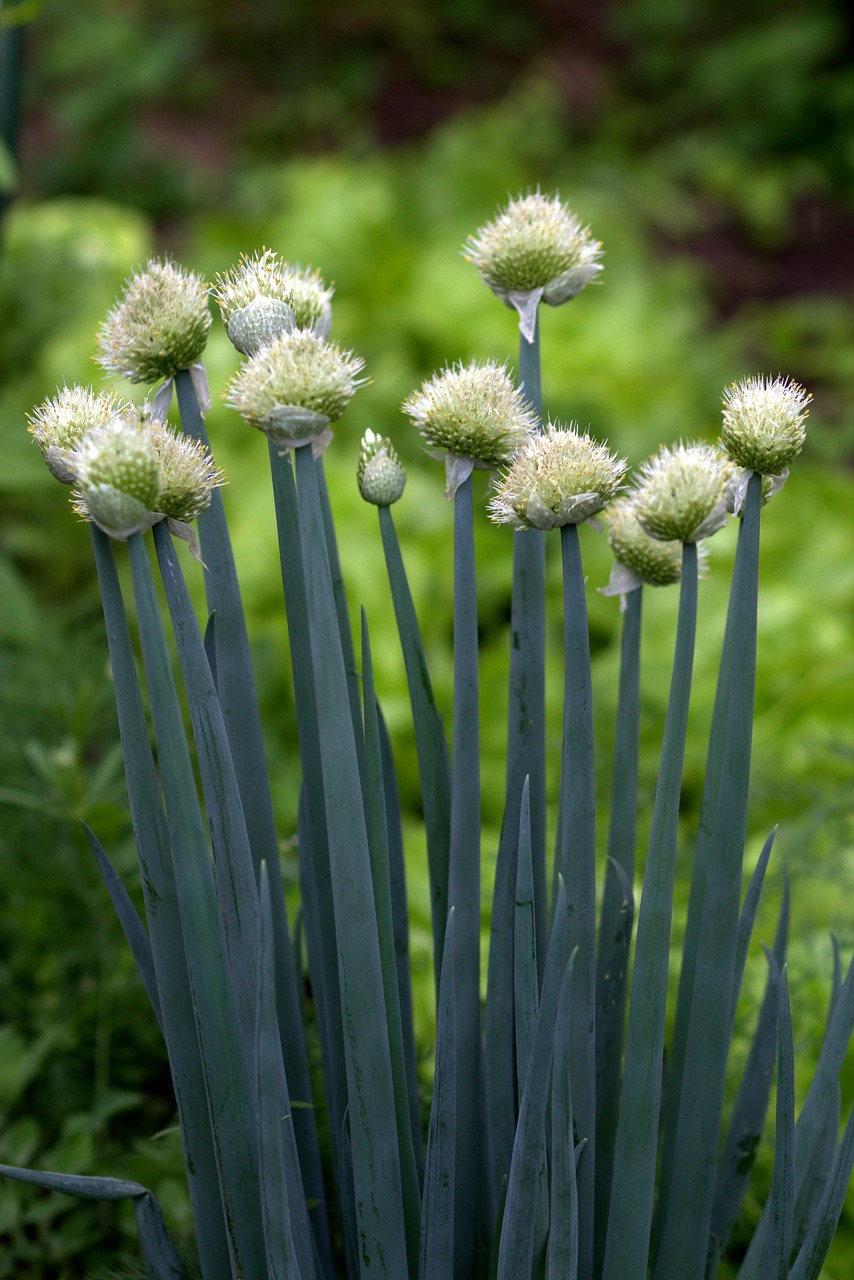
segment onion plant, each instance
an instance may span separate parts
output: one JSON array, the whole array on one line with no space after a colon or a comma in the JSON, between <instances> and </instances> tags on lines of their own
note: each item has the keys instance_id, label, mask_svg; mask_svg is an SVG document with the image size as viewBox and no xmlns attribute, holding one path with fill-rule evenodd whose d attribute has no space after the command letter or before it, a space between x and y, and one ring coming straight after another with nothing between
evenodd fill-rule
<instances>
[{"instance_id":1,"label":"onion plant","mask_svg":"<svg viewBox=\"0 0 854 1280\"><path fill-rule=\"evenodd\" d=\"M854 969L835 968L827 1028L815 1075L797 1119L787 973L788 889L785 893L753 1043L731 1115L724 1114L726 1068L745 960L774 839L771 833L741 901L754 699L761 511L802 448L809 396L790 380L753 377L725 391L721 442L665 445L627 481L628 463L587 432L543 418L539 355L540 307L575 300L599 274L601 247L559 199L536 193L514 200L464 246L484 282L520 317L519 381L504 362L476 359L438 371L404 401L403 411L444 466L453 515L454 686L448 740L391 511L407 479L391 436L367 431L355 467L361 496L375 508L410 698L421 786L431 900L437 1027L432 1082L417 1061L408 943L404 844L393 752L371 666L370 618L353 641L323 456L362 377L362 359L331 341L332 295L319 276L263 250L224 272L212 290L230 339L246 359L225 390L226 404L268 438L301 762L298 831L301 946L295 944L285 906L271 788L238 578L204 418L209 400L202 357L212 320L204 281L170 262L152 262L132 278L101 330L98 358L107 372L160 388L140 409L111 392L65 387L32 412L30 427L48 465L89 525L103 602L145 909L142 920L95 834L88 833L163 1036L171 1070L196 1231L194 1248L176 1250L154 1196L135 1182L2 1167L4 1175L77 1196L133 1199L148 1274L214 1280L472 1280L704 1280L718 1273L764 1125L776 1062L776 1146L770 1196L738 1274L744 1280L818 1277L854 1165L854 1121L839 1140L839 1073L854 1024ZM513 559L506 795L493 885L482 885L477 602L472 474L496 471L488 512ZM681 789L705 542L734 517L740 528L714 711L672 1041L666 1035ZM606 863L597 866L593 704L583 547L604 520L616 564L605 592L621 601L621 661ZM671 585L680 589L670 688L643 878L635 872L642 593ZM564 705L560 759L546 759L545 556L549 535L560 543L563 572ZM173 539L186 540L205 582L208 617L197 619ZM116 560L126 542L141 657L137 660ZM488 966L481 974L481 893L491 894ZM548 768L560 792L556 816L546 810ZM323 1082L309 1074L309 1044L317 1039ZM181 430L165 421L176 388ZM320 1115L332 1149L321 1156Z\"/></svg>"}]
</instances>

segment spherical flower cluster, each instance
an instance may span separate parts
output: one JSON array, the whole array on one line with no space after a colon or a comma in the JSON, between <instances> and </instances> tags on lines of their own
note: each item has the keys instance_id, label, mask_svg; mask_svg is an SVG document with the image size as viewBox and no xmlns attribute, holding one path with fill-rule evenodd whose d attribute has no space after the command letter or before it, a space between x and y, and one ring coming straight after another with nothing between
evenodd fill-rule
<instances>
[{"instance_id":1,"label":"spherical flower cluster","mask_svg":"<svg viewBox=\"0 0 854 1280\"><path fill-rule=\"evenodd\" d=\"M489 505L490 516L496 523L508 523L517 530L532 528L546 530L591 520L612 500L620 488L628 464L603 444L582 433L573 425L565 427L550 422L542 433L530 439L514 458L507 472L498 480L496 493Z\"/></svg>"},{"instance_id":2,"label":"spherical flower cluster","mask_svg":"<svg viewBox=\"0 0 854 1280\"><path fill-rule=\"evenodd\" d=\"M127 406L114 394L106 392L96 393L90 388L73 386L60 389L55 397L36 407L28 416L29 430L42 451L47 466L56 479L68 485L74 482L73 458L74 450L89 430L107 423Z\"/></svg>"},{"instance_id":3,"label":"spherical flower cluster","mask_svg":"<svg viewBox=\"0 0 854 1280\"><path fill-rule=\"evenodd\" d=\"M632 497L635 514L642 527L650 536L664 541L695 542L711 535L724 526L727 520L726 490L728 474L726 461L717 449L704 444L685 445L680 444L672 448L663 445L656 455L642 464L638 481Z\"/></svg>"},{"instance_id":4,"label":"spherical flower cluster","mask_svg":"<svg viewBox=\"0 0 854 1280\"><path fill-rule=\"evenodd\" d=\"M606 594L622 593L644 583L655 586L671 585L681 580L682 562L682 544L677 541L660 541L647 534L639 522L631 499L626 497L614 503L604 514L608 527L608 540L616 562L615 569L624 571L612 573L612 582L605 590Z\"/></svg>"},{"instance_id":5,"label":"spherical flower cluster","mask_svg":"<svg viewBox=\"0 0 854 1280\"><path fill-rule=\"evenodd\" d=\"M359 460L357 466L357 481L361 495L366 501L377 506L389 506L398 501L402 495L406 481L406 474L398 455L388 438L379 436L367 429L361 442Z\"/></svg>"},{"instance_id":6,"label":"spherical flower cluster","mask_svg":"<svg viewBox=\"0 0 854 1280\"><path fill-rule=\"evenodd\" d=\"M494 220L484 225L465 244L463 254L476 268L484 281L497 295L542 290L542 300L551 305L558 305L576 296L600 272L602 245L592 238L588 229L556 196L547 197L537 192L510 201Z\"/></svg>"},{"instance_id":7,"label":"spherical flower cluster","mask_svg":"<svg viewBox=\"0 0 854 1280\"><path fill-rule=\"evenodd\" d=\"M74 466L76 485L73 496L76 510L112 537L123 540L150 527L161 517L157 515L160 486L158 457L148 425L130 416L120 416L89 432L82 440L76 454Z\"/></svg>"},{"instance_id":8,"label":"spherical flower cluster","mask_svg":"<svg viewBox=\"0 0 854 1280\"><path fill-rule=\"evenodd\" d=\"M505 367L489 362L482 364L472 361L467 366L459 365L443 370L424 382L420 390L411 394L402 406L430 448L440 455L450 454L471 460L472 465L480 469L491 469L507 461L528 440L536 425L536 417L511 379Z\"/></svg>"},{"instance_id":9,"label":"spherical flower cluster","mask_svg":"<svg viewBox=\"0 0 854 1280\"><path fill-rule=\"evenodd\" d=\"M179 370L189 368L199 361L205 349L211 322L206 285L200 276L186 271L167 260L162 262L150 260L144 271L133 276L126 284L123 297L109 312L99 335L99 352L96 359L108 373L122 376L133 382L148 383L170 378Z\"/></svg>"},{"instance_id":10,"label":"spherical flower cluster","mask_svg":"<svg viewBox=\"0 0 854 1280\"><path fill-rule=\"evenodd\" d=\"M191 437L176 433L164 423L155 421L151 423L150 432L159 467L159 492L156 510L169 520L184 523L194 520L209 507L214 489L225 483L224 473L218 468L206 446Z\"/></svg>"},{"instance_id":11,"label":"spherical flower cluster","mask_svg":"<svg viewBox=\"0 0 854 1280\"><path fill-rule=\"evenodd\" d=\"M231 380L226 391L226 403L237 410L247 422L263 431L282 448L292 448L311 443L322 452L331 437L328 425L340 417L364 379L357 377L365 365L360 358L325 340L310 330L295 330L282 335L249 359Z\"/></svg>"},{"instance_id":12,"label":"spherical flower cluster","mask_svg":"<svg viewBox=\"0 0 854 1280\"><path fill-rule=\"evenodd\" d=\"M723 393L722 444L728 456L741 467L767 475L780 475L801 451L805 437L805 422L811 397L801 386L787 378L754 377L733 385Z\"/></svg>"}]
</instances>

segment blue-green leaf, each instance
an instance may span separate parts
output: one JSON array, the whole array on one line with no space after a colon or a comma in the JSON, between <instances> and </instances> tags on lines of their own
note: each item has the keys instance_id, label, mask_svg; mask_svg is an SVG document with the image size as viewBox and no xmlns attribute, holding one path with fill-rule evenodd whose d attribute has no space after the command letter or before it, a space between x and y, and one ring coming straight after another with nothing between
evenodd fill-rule
<instances>
[{"instance_id":1,"label":"blue-green leaf","mask_svg":"<svg viewBox=\"0 0 854 1280\"><path fill-rule=\"evenodd\" d=\"M61 1174L17 1168L0 1164L0 1174L14 1180L85 1199L102 1200L132 1199L144 1258L151 1280L183 1280L184 1274L167 1231L160 1207L156 1199L148 1189L138 1183L111 1178Z\"/></svg>"},{"instance_id":2,"label":"blue-green leaf","mask_svg":"<svg viewBox=\"0 0 854 1280\"><path fill-rule=\"evenodd\" d=\"M576 1280L578 1256L578 1215L576 1169L576 1153L574 1148L570 1074L571 1040L570 1042L573 952L562 988L555 1035L551 1106L551 1157L550 1226L546 1263L546 1280Z\"/></svg>"},{"instance_id":3,"label":"blue-green leaf","mask_svg":"<svg viewBox=\"0 0 854 1280\"><path fill-rule=\"evenodd\" d=\"M391 507L379 507L378 512L388 577L407 678L420 775L428 858L434 950L434 978L437 990L442 966L442 950L448 907L450 801L450 772L446 735L436 705L419 626L394 525Z\"/></svg>"},{"instance_id":4,"label":"blue-green leaf","mask_svg":"<svg viewBox=\"0 0 854 1280\"><path fill-rule=\"evenodd\" d=\"M780 974L779 990L777 1090L774 1162L769 1207L769 1229L766 1235L762 1264L762 1280L787 1280L792 1243L794 1204L794 1051L786 966Z\"/></svg>"},{"instance_id":5,"label":"blue-green leaf","mask_svg":"<svg viewBox=\"0 0 854 1280\"><path fill-rule=\"evenodd\" d=\"M536 1236L538 1196L547 1193L545 1123L557 1016L561 992L569 959L569 922L565 889L561 877L548 953L539 1014L532 1051L528 1063L511 1163L499 1253L498 1280L523 1280L531 1274Z\"/></svg>"},{"instance_id":6,"label":"blue-green leaf","mask_svg":"<svg viewBox=\"0 0 854 1280\"><path fill-rule=\"evenodd\" d=\"M419 1280L448 1280L453 1275L454 1237L456 1102L456 1068L454 970L454 908L449 911L443 951L444 956L437 1014L437 1033L432 1102L429 1122L425 1176L421 1216L420 1254L418 1274Z\"/></svg>"},{"instance_id":7,"label":"blue-green leaf","mask_svg":"<svg viewBox=\"0 0 854 1280\"><path fill-rule=\"evenodd\" d=\"M160 1003L151 945L147 932L125 887L98 839L84 821L83 826L137 966L159 1027L163 1034L163 1027Z\"/></svg>"},{"instance_id":8,"label":"blue-green leaf","mask_svg":"<svg viewBox=\"0 0 854 1280\"><path fill-rule=\"evenodd\" d=\"M171 843L151 747L128 626L110 539L93 524L91 528L94 555L102 598L133 826L136 840L151 948L155 966L165 1037L176 1100L201 1264L205 1280L211 1280L231 1270L230 1252L220 1196L219 1171L210 1128L207 1101L173 867Z\"/></svg>"}]
</instances>

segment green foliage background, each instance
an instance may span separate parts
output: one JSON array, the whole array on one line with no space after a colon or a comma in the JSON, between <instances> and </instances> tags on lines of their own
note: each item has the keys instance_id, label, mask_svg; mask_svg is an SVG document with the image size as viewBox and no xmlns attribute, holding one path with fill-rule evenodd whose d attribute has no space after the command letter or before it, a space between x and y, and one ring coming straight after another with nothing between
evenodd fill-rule
<instances>
[{"instance_id":1,"label":"green foliage background","mask_svg":"<svg viewBox=\"0 0 854 1280\"><path fill-rule=\"evenodd\" d=\"M411 477L396 515L441 705L451 709L450 507L442 501L442 478L398 410L405 395L439 365L473 356L515 360L517 328L458 253L459 245L508 195L533 186L560 190L607 247L602 284L543 318L544 401L552 417L579 422L638 462L661 441L716 435L721 387L746 373L787 371L815 392L808 445L786 489L764 513L760 653L748 867L772 824L781 822L758 938L769 938L785 861L795 885L790 982L802 1093L826 1009L833 929L847 958L854 946L852 780L854 761L854 524L852 520L854 269L842 247L854 224L852 29L842 2L733 5L701 0L621 0L590 16L581 6L446 1L393 7L380 1L224 7L205 0L93 3L97 23L49 0L28 33L20 193L5 219L0 300L0 1159L78 1172L111 1171L152 1185L178 1233L189 1225L165 1062L134 969L77 821L86 819L132 882L135 870L102 628L86 530L76 524L25 431L24 413L65 381L94 381L93 334L128 272L151 252L167 251L210 277L264 244L335 281L335 337L364 356L373 382L353 400L327 456L351 608L368 607L378 685L395 742L407 829L420 1044L430 1041L429 921L413 742L374 513L359 499L353 478L359 437L367 426L393 437ZM248 612L268 738L286 882L295 886L296 745L265 442L216 399L238 360L216 322L206 362L215 399L208 430L231 484L225 494ZM128 1215L0 1185L0 1277L94 1276L136 1249ZM477 542L482 653L486 888L500 820L511 534L487 524L483 480ZM684 793L684 876L697 810L735 530L717 536L700 598L700 633ZM582 547L588 570L604 836L618 651L618 605L591 590L608 580L608 548L588 530ZM645 602L642 797L652 800L677 600L664 590ZM551 747L558 754L561 699L559 567L555 558L549 627ZM854 1204L851 1200L823 1275L842 1280L854 1267ZM758 943L745 982L754 996L765 978ZM756 1188L768 1187L770 1143L760 1155ZM852 1066L845 1067L846 1106L854 1093Z\"/></svg>"}]
</instances>

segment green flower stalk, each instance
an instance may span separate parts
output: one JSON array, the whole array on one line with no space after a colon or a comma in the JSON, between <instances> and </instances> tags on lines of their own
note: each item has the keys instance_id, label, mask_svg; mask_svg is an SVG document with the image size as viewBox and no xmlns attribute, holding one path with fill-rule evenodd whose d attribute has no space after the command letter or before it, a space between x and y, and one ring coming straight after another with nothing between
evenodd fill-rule
<instances>
[{"instance_id":1,"label":"green flower stalk","mask_svg":"<svg viewBox=\"0 0 854 1280\"><path fill-rule=\"evenodd\" d=\"M150 260L144 271L134 274L126 283L123 296L108 314L99 335L97 361L108 373L126 378L134 383L152 383L173 377L178 370L193 367L199 362L206 347L211 321L206 284L200 276L185 270L169 261Z\"/></svg>"},{"instance_id":2,"label":"green flower stalk","mask_svg":"<svg viewBox=\"0 0 854 1280\"><path fill-rule=\"evenodd\" d=\"M29 430L42 452L47 466L56 479L65 484L73 484L76 478L74 470L74 452L88 431L104 426L130 406L110 392L95 393L91 388L73 386L59 389L56 396L43 402L28 415Z\"/></svg>"},{"instance_id":3,"label":"green flower stalk","mask_svg":"<svg viewBox=\"0 0 854 1280\"><path fill-rule=\"evenodd\" d=\"M429 446L429 451L446 462L446 497L450 500L474 469L490 470L507 462L530 437L536 426L536 418L503 365L472 361L467 365L455 365L435 374L407 398L402 407Z\"/></svg>"},{"instance_id":4,"label":"green flower stalk","mask_svg":"<svg viewBox=\"0 0 854 1280\"><path fill-rule=\"evenodd\" d=\"M760 376L734 383L723 394L722 445L729 458L743 469L759 472L762 476L782 476L801 451L805 437L805 426L811 395L791 379L781 378L772 379Z\"/></svg>"},{"instance_id":5,"label":"green flower stalk","mask_svg":"<svg viewBox=\"0 0 854 1280\"><path fill-rule=\"evenodd\" d=\"M341 416L358 388L366 381L358 377L365 365L361 358L329 342L310 330L298 330L283 334L248 360L228 384L225 400L251 425L263 431L280 449L287 450L311 444L315 458L319 457L332 440L330 425Z\"/></svg>"},{"instance_id":6,"label":"green flower stalk","mask_svg":"<svg viewBox=\"0 0 854 1280\"><path fill-rule=\"evenodd\" d=\"M696 542L712 535L725 525L728 517L726 497L727 473L726 461L714 447L702 444L679 444L673 447L662 446L656 455L641 465L639 478L632 495L634 510L641 527L652 537L663 541Z\"/></svg>"},{"instance_id":7,"label":"green flower stalk","mask_svg":"<svg viewBox=\"0 0 854 1280\"><path fill-rule=\"evenodd\" d=\"M519 311L521 329L528 342L532 341L537 309L541 300L555 307L577 296L601 271L602 245L593 239L589 231L556 195L547 197L538 192L509 201L508 206L467 241L463 250L464 255L477 269L484 283L508 306Z\"/></svg>"},{"instance_id":8,"label":"green flower stalk","mask_svg":"<svg viewBox=\"0 0 854 1280\"><path fill-rule=\"evenodd\" d=\"M357 468L357 481L360 492L364 500L378 507L388 507L398 501L402 495L406 482L406 474L398 455L387 437L380 437L368 428L363 436Z\"/></svg>"},{"instance_id":9,"label":"green flower stalk","mask_svg":"<svg viewBox=\"0 0 854 1280\"><path fill-rule=\"evenodd\" d=\"M611 502L620 488L627 466L626 459L620 459L605 445L580 432L575 425L564 427L556 423L549 423L543 433L530 439L513 460L508 470L497 483L497 490L489 505L490 516L497 523L509 523L515 530L538 529L545 530L588 522L598 526L595 516Z\"/></svg>"}]
</instances>

